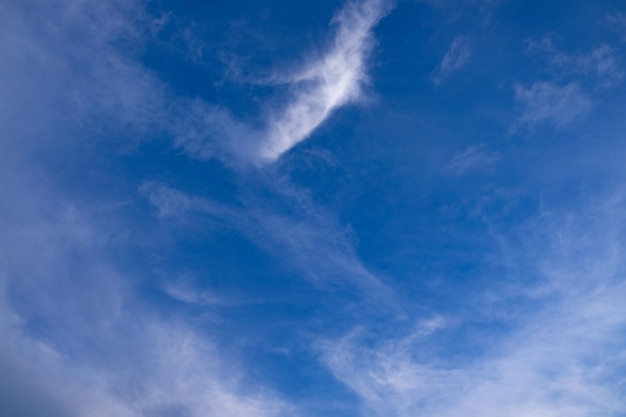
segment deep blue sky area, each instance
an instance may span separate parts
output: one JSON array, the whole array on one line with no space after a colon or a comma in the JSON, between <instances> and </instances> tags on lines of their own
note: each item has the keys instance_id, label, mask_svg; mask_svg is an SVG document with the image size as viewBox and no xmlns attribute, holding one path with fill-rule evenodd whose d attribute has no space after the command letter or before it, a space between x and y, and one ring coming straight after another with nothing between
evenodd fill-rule
<instances>
[{"instance_id":1,"label":"deep blue sky area","mask_svg":"<svg viewBox=\"0 0 626 417\"><path fill-rule=\"evenodd\" d=\"M10 0L0 3L0 416L59 417L563 417L626 417L626 265L622 260L626 238L626 5L621 1L423 0L272 1Z\"/></svg>"}]
</instances>

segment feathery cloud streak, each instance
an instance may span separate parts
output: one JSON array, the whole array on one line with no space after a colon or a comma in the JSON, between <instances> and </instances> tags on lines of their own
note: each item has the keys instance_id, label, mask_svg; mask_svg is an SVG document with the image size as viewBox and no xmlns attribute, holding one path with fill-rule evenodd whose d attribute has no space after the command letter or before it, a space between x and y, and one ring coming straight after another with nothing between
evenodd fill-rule
<instances>
[{"instance_id":1,"label":"feathery cloud streak","mask_svg":"<svg viewBox=\"0 0 626 417\"><path fill-rule=\"evenodd\" d=\"M438 85L445 78L454 72L459 70L468 63L471 57L471 52L470 41L468 37L461 36L457 36L453 41L438 67L436 69L433 75L433 82Z\"/></svg>"},{"instance_id":2,"label":"feathery cloud streak","mask_svg":"<svg viewBox=\"0 0 626 417\"><path fill-rule=\"evenodd\" d=\"M160 217L168 217L184 221L190 218L216 218L221 227L230 227L240 231L265 250L284 260L289 266L302 273L304 277L319 287L334 286L345 286L358 289L369 300L383 305L389 302L390 291L377 276L363 265L348 237L332 216L310 203L300 190L293 189L291 185L284 182L280 184L279 190L292 204L296 204L295 213L291 215L280 214L267 209L264 203L248 197L245 209L218 204L202 198L189 196L175 189L154 182L144 184L140 190L158 210ZM298 200L297 204L292 200Z\"/></svg>"},{"instance_id":3,"label":"feathery cloud streak","mask_svg":"<svg viewBox=\"0 0 626 417\"><path fill-rule=\"evenodd\" d=\"M365 61L374 43L372 29L390 8L390 2L386 0L368 0L361 3L351 2L334 17L333 22L337 27L334 45L326 55L310 64L293 77L295 92L288 104L284 109L271 117L267 134L258 151L258 158L265 162L276 160L280 155L305 139L329 116L334 109L361 97L361 88L367 78Z\"/></svg>"},{"instance_id":4,"label":"feathery cloud streak","mask_svg":"<svg viewBox=\"0 0 626 417\"><path fill-rule=\"evenodd\" d=\"M484 149L484 145L473 145L460 152L456 152L452 158L444 167L444 172L454 176L461 176L472 171L483 170L488 168L498 161L499 157L498 153L491 153Z\"/></svg>"},{"instance_id":5,"label":"feathery cloud streak","mask_svg":"<svg viewBox=\"0 0 626 417\"><path fill-rule=\"evenodd\" d=\"M375 43L372 29L393 7L393 0L366 0L361 2L351 1L335 15L331 23L335 30L333 42L328 51L320 56L309 60L296 71L285 73L278 72L260 84L289 86L290 93L282 105L267 103L268 110L257 123L242 119L228 109L200 100L178 101L170 118L175 121L164 127L175 138L176 145L182 147L190 156L201 159L219 157L227 162L232 162L232 158L261 166L277 160L282 154L309 137L315 129L325 121L336 108L362 99L362 87L367 81L367 59Z\"/></svg>"}]
</instances>

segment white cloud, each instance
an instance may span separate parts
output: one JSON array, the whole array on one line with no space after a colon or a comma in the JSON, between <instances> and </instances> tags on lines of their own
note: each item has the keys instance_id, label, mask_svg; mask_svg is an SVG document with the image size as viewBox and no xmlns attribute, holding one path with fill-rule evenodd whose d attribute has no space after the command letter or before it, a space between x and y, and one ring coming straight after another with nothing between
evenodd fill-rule
<instances>
[{"instance_id":1,"label":"white cloud","mask_svg":"<svg viewBox=\"0 0 626 417\"><path fill-rule=\"evenodd\" d=\"M139 2L117 2L94 8L84 2L65 0L58 8L41 14L35 23L27 12L16 6L9 8L7 24L3 30L2 56L9 65L0 70L3 78L15 80L0 104L0 111L7 114L17 112L23 107L42 107L42 113L50 114L50 108L64 109L63 113L72 115L71 123L81 123L94 117L106 117L110 128L133 129L137 136L168 135L191 156L201 159L218 158L229 164L249 163L264 164L276 160L280 155L308 137L336 108L362 98L362 86L367 82L367 59L375 42L372 29L390 8L391 0L350 1L333 19L334 41L326 53L305 63L298 71L279 75L289 86L289 95L279 106L276 97L268 102L263 113L254 120L240 118L227 109L196 98L175 97L166 85L127 54L119 53L114 44L123 39L124 43L140 50L145 41L143 31L149 32L163 23L162 18L151 18L143 11ZM23 103L25 85L38 87L40 103ZM57 20L63 23L62 30L49 32ZM34 73L27 68L41 68L41 73ZM80 37L70 37L70 33L81 33ZM46 105L42 98L52 102ZM98 129L88 126L96 133Z\"/></svg>"},{"instance_id":2,"label":"white cloud","mask_svg":"<svg viewBox=\"0 0 626 417\"><path fill-rule=\"evenodd\" d=\"M105 337L92 334L100 349L109 349L107 360L99 361L91 356L95 352L80 352L71 356L49 343L43 342L21 331L18 326L2 325L4 337L0 344L0 369L4 370L3 381L14 379L20 382L0 393L4 403L23 415L62 417L103 416L139 417L144 416L181 416L247 417L252 415L262 417L290 416L297 415L297 411L274 394L259 387L257 383L244 385L245 378L235 364L235 359L222 356L210 342L178 323L167 323L144 316L119 317L122 322L110 323L120 332L114 336ZM65 337L73 337L75 329L63 328ZM3 299L0 303L6 313L7 300ZM39 410L45 406L45 413Z\"/></svg>"},{"instance_id":3,"label":"white cloud","mask_svg":"<svg viewBox=\"0 0 626 417\"><path fill-rule=\"evenodd\" d=\"M268 207L267 202L245 194L239 196L244 208L237 208L214 203L198 197L190 197L179 191L158 183L149 183L140 189L158 210L160 214L169 213L184 223L184 218L208 216L217 218L218 227L229 227L240 231L279 260L287 267L296 270L317 286L337 288L344 287L359 289L368 300L375 303L389 304L391 295L390 291L377 276L362 264L345 229L341 227L331 215L313 204L304 192L295 188L284 179L272 178L267 185L274 194L274 198L282 198L286 204L290 206L290 214L278 212ZM194 221L193 226L197 227L198 221Z\"/></svg>"},{"instance_id":4,"label":"white cloud","mask_svg":"<svg viewBox=\"0 0 626 417\"><path fill-rule=\"evenodd\" d=\"M293 77L295 93L284 109L274 112L269 121L269 125L265 140L261 144L258 155L263 161L273 161L283 153L308 137L330 114L335 108L356 100L360 97L362 84L367 80L366 69L366 59L374 43L372 29L389 8L389 2L385 0L367 0L360 2L350 2L334 17L333 22L337 27L333 46L326 55L308 64Z\"/></svg>"},{"instance_id":5,"label":"white cloud","mask_svg":"<svg viewBox=\"0 0 626 417\"><path fill-rule=\"evenodd\" d=\"M471 56L471 51L469 38L462 36L457 36L453 41L438 67L436 69L433 74L433 82L438 85L442 80L463 67L468 63Z\"/></svg>"},{"instance_id":6,"label":"white cloud","mask_svg":"<svg viewBox=\"0 0 626 417\"><path fill-rule=\"evenodd\" d=\"M515 85L516 100L519 110L519 115L517 119L517 126L533 127L539 124L549 122L559 127L564 127L579 117L589 112L592 106L591 100L581 91L577 83L572 83L562 86L547 82L537 82L527 87L520 84Z\"/></svg>"},{"instance_id":7,"label":"white cloud","mask_svg":"<svg viewBox=\"0 0 626 417\"><path fill-rule=\"evenodd\" d=\"M357 394L365 407L364 415L409 417L413 415L447 417L466 415L525 417L529 416L556 417L565 415L574 417L621 416L626 412L626 356L624 352L623 335L626 330L626 286L624 264L620 249L626 235L624 228L624 198L617 198L566 218L545 212L522 233L527 240L518 252L508 253L508 257L519 257L521 262L532 262L544 280L537 285L544 289L528 295L530 306L524 315L510 318L505 330L474 337L481 341L482 351L475 355L462 352L463 343L458 344L459 355L438 354L437 338L438 332L448 332L448 338L457 328L440 327L420 338L414 332L404 337L379 340L372 345L370 335L354 332L338 341L323 344L322 359L335 376ZM509 298L502 308L509 309L514 300ZM463 321L458 321L458 329L463 330Z\"/></svg>"},{"instance_id":8,"label":"white cloud","mask_svg":"<svg viewBox=\"0 0 626 417\"><path fill-rule=\"evenodd\" d=\"M234 302L207 289L199 289L193 286L191 282L189 282L184 278L176 280L167 280L162 286L163 291L170 297L183 303L209 307L215 307L226 306L235 304Z\"/></svg>"},{"instance_id":9,"label":"white cloud","mask_svg":"<svg viewBox=\"0 0 626 417\"><path fill-rule=\"evenodd\" d=\"M444 171L452 175L461 176L472 171L487 169L499 159L499 155L486 151L482 145L472 145L461 152L456 152L452 158L444 167Z\"/></svg>"},{"instance_id":10,"label":"white cloud","mask_svg":"<svg viewBox=\"0 0 626 417\"><path fill-rule=\"evenodd\" d=\"M599 81L604 86L611 86L622 80L624 74L619 63L614 49L607 45L601 45L585 53L567 53L557 49L550 38L546 37L538 41L531 40L527 41L527 48L528 52L543 56L551 70L556 72L560 75L564 75L587 76Z\"/></svg>"},{"instance_id":11,"label":"white cloud","mask_svg":"<svg viewBox=\"0 0 626 417\"><path fill-rule=\"evenodd\" d=\"M337 378L358 394L367 409L379 415L406 417L419 413L424 416L456 416L460 414L491 416L511 415L520 417L531 415L554 417L563 415L586 417L598 415L618 416L625 412L623 378L620 373L626 365L626 359L619 349L619 335L624 327L624 309L619 307L620 301L626 294L622 285L605 292L579 300L570 299L571 305L560 311L542 311L526 329L510 337L498 353L491 352L491 357L459 366L439 360L428 361L429 355L422 352L419 344L407 338L386 341L371 349L353 335L328 345L323 360Z\"/></svg>"},{"instance_id":12,"label":"white cloud","mask_svg":"<svg viewBox=\"0 0 626 417\"><path fill-rule=\"evenodd\" d=\"M615 13L609 14L606 15L606 21L611 29L621 35L623 41L626 41L626 14L619 12Z\"/></svg>"},{"instance_id":13,"label":"white cloud","mask_svg":"<svg viewBox=\"0 0 626 417\"><path fill-rule=\"evenodd\" d=\"M0 201L12 201L11 205L0 205L0 303L0 403L16 415L63 417L95 416L118 416L123 417L160 416L271 417L297 415L297 411L274 393L264 390L260 381L250 381L235 351L220 352L218 340L194 330L185 323L155 313L134 293L133 284L147 277L126 275L110 258L109 248L125 249L124 227L116 229L84 208L65 202L51 183L34 185L22 180L33 193L22 193L23 187L8 187L0 192ZM174 283L168 287L169 293L181 300L203 303L224 303L206 292L192 293ZM29 167L30 174L37 169Z\"/></svg>"},{"instance_id":14,"label":"white cloud","mask_svg":"<svg viewBox=\"0 0 626 417\"><path fill-rule=\"evenodd\" d=\"M198 197L190 196L175 189L153 182L146 182L140 186L139 191L148 198L151 203L159 210L159 217L171 217L182 220L191 213L200 211L206 214L211 214L218 217L223 217L227 214L223 213L224 209L219 206L210 204L205 199Z\"/></svg>"},{"instance_id":15,"label":"white cloud","mask_svg":"<svg viewBox=\"0 0 626 417\"><path fill-rule=\"evenodd\" d=\"M37 6L20 2L8 2L0 14L0 60L5 63L0 69L0 78L10 80L0 98L0 117L3 121L0 157L12 155L6 159L19 160L18 154L36 148L50 150L62 143L78 143L101 138L107 132L106 139L121 148L135 145L130 143L169 129L168 107L170 102L166 86L134 59L130 51L142 50L144 41L142 28L152 22L142 9L143 3L135 1L112 1L97 5L84 1L61 0L57 2L36 2ZM123 142L114 140L122 135L110 134L121 130L128 133ZM128 50L121 54L118 48L122 43Z\"/></svg>"},{"instance_id":16,"label":"white cloud","mask_svg":"<svg viewBox=\"0 0 626 417\"><path fill-rule=\"evenodd\" d=\"M617 61L614 50L609 46L603 45L584 55L576 58L576 65L585 73L594 75L599 78L604 79L610 82L616 82L621 80L624 74L620 66Z\"/></svg>"},{"instance_id":17,"label":"white cloud","mask_svg":"<svg viewBox=\"0 0 626 417\"><path fill-rule=\"evenodd\" d=\"M183 112L188 116L180 118L179 128L175 130L178 145L184 147L189 154L195 157L206 158L217 156L236 157L246 162L261 165L273 162L282 154L309 137L315 129L327 119L335 109L349 103L358 101L362 96L362 89L367 80L367 59L375 43L372 30L378 22L391 8L392 0L373 0L355 1L351 0L333 17L332 24L335 31L333 42L328 51L302 65L300 69L286 73L277 70L269 80L263 80L262 84L273 85L277 84L288 85L290 93L282 105L277 105L275 100L267 104L268 108L258 123L239 119L224 108L220 108L204 102L183 103Z\"/></svg>"},{"instance_id":18,"label":"white cloud","mask_svg":"<svg viewBox=\"0 0 626 417\"><path fill-rule=\"evenodd\" d=\"M120 54L112 44L118 41L130 49L140 48L144 2L129 1L93 2L78 0L63 0L50 3L43 1L2 3L0 14L0 77L9 81L0 103L0 265L0 414L55 417L109 416L132 417L256 416L269 417L298 415L296 411L272 392L262 389L262 382L249 380L235 351L219 352L219 340L154 312L132 286L152 272L148 269L127 273L128 264L111 254L116 251L124 252L146 236L129 236L130 227L122 214L124 203L94 187L98 180L89 182L87 191L71 181L81 182L57 165L50 169L50 161L73 152L73 161L81 160L89 140L102 139L100 133L124 129L124 138L165 131L189 135L192 129L181 122L189 101L181 101L172 106L167 88L127 55ZM161 204L163 217L173 216L199 202L174 194L154 194ZM80 176L111 174L91 167ZM198 302L215 302L206 292L195 295ZM172 294L185 298L182 288L168 288ZM174 122L164 115L176 115Z\"/></svg>"}]
</instances>

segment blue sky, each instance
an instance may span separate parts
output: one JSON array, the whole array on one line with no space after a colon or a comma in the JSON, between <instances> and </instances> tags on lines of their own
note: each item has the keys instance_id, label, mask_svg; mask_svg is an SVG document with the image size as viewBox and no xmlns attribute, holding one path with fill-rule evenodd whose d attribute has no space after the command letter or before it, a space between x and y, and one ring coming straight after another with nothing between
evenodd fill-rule
<instances>
[{"instance_id":1,"label":"blue sky","mask_svg":"<svg viewBox=\"0 0 626 417\"><path fill-rule=\"evenodd\" d=\"M0 8L0 415L61 417L279 417L626 416L626 266L622 250L626 240L626 117L626 9L622 1L446 0L253 1L87 0L8 0Z\"/></svg>"}]
</instances>

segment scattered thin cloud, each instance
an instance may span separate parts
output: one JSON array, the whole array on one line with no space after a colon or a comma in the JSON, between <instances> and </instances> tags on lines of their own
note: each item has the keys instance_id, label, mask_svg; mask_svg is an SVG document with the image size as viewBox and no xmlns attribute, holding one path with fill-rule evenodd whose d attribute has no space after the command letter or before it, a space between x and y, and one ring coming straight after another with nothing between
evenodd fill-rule
<instances>
[{"instance_id":1,"label":"scattered thin cloud","mask_svg":"<svg viewBox=\"0 0 626 417\"><path fill-rule=\"evenodd\" d=\"M165 213L171 214L180 221L197 215L207 215L219 219L219 227L229 227L244 234L287 266L296 270L313 283L321 287L336 287L346 286L360 290L363 296L373 302L385 304L389 302L391 294L379 277L366 268L358 257L352 244L345 231L332 216L310 202L305 193L282 181L276 190L293 206L293 214L280 213L269 209L264 203L251 197L241 196L246 208L238 208L216 204L204 199L188 196L180 191L158 183L149 183L141 188L143 193L158 210L161 216Z\"/></svg>"},{"instance_id":2,"label":"scattered thin cloud","mask_svg":"<svg viewBox=\"0 0 626 417\"><path fill-rule=\"evenodd\" d=\"M472 145L462 152L456 152L452 158L444 167L444 172L454 176L461 176L469 173L475 171L487 170L500 159L497 153L488 152L482 145Z\"/></svg>"},{"instance_id":3,"label":"scattered thin cloud","mask_svg":"<svg viewBox=\"0 0 626 417\"><path fill-rule=\"evenodd\" d=\"M519 114L516 120L515 128L524 127L531 128L544 123L550 123L559 128L565 127L579 117L588 113L592 107L592 102L581 90L578 84L574 82L562 86L549 82L536 82L529 86L515 84L515 96Z\"/></svg>"},{"instance_id":4,"label":"scattered thin cloud","mask_svg":"<svg viewBox=\"0 0 626 417\"><path fill-rule=\"evenodd\" d=\"M358 102L362 97L362 90L367 81L367 60L375 44L373 29L381 18L385 16L393 6L392 0L366 0L361 2L350 1L334 17L331 23L335 31L333 42L328 51L320 56L309 60L297 70L284 73L276 70L271 79L262 81L268 85L279 84L289 86L290 95L279 105L274 99L257 121L243 120L231 114L230 110L201 101L181 102L178 122L171 131L175 134L177 144L185 149L189 155L203 159L215 157L230 158L235 157L246 163L264 165L273 162L285 152L304 140L338 108L349 103Z\"/></svg>"},{"instance_id":5,"label":"scattered thin cloud","mask_svg":"<svg viewBox=\"0 0 626 417\"><path fill-rule=\"evenodd\" d=\"M532 54L543 56L549 67L558 74L563 75L568 75L592 77L600 82L605 86L611 86L616 84L622 80L624 75L614 49L608 45L604 44L597 47L586 53L567 53L560 50L555 47L551 38L546 37L538 41L531 40L527 41L527 51Z\"/></svg>"},{"instance_id":6,"label":"scattered thin cloud","mask_svg":"<svg viewBox=\"0 0 626 417\"><path fill-rule=\"evenodd\" d=\"M457 416L461 414L492 416L508 415L521 417L530 415L587 417L593 415L622 416L626 410L623 398L625 391L623 370L626 366L621 340L626 324L626 308L621 301L626 295L626 287L620 278L623 273L623 263L618 249L625 236L623 228L615 230L616 217L622 219L623 200L617 204L601 204L588 212L580 212L566 220L552 216L540 217L529 226L533 231L527 234L531 240L518 252L511 252L507 256L534 259L544 280L538 284L542 289L531 302L534 313L508 319L515 321L515 331L495 332L481 344L483 351L476 356L464 355L459 359L449 355L440 356L430 348L429 340L447 329L438 327L420 338L412 334L371 344L363 330L354 331L339 340L322 344L322 360L336 377L360 397L365 408L364 414L407 416ZM457 324L462 329L463 320Z\"/></svg>"},{"instance_id":7,"label":"scattered thin cloud","mask_svg":"<svg viewBox=\"0 0 626 417\"><path fill-rule=\"evenodd\" d=\"M230 211L224 207L210 203L206 200L202 198L188 195L170 187L166 187L159 183L155 182L145 182L139 188L140 193L147 197L151 204L158 209L159 217L168 218L173 218L182 221L191 214L195 212L201 212L221 218L230 215Z\"/></svg>"},{"instance_id":8,"label":"scattered thin cloud","mask_svg":"<svg viewBox=\"0 0 626 417\"><path fill-rule=\"evenodd\" d=\"M62 88L74 113L82 113L85 120L94 114L107 114L125 128L131 127L143 135L163 133L172 137L176 145L184 149L190 156L200 159L219 158L229 164L246 163L261 165L273 162L283 153L307 138L336 108L362 99L362 88L367 82L367 60L375 44L373 29L378 22L393 6L392 0L367 0L360 2L350 2L333 17L332 24L335 34L333 41L327 52L307 61L297 70L281 75L289 86L289 96L282 101L273 99L268 101L265 112L254 119L244 119L235 115L227 108L196 98L174 97L165 85L152 74L115 51L111 44L121 38L140 47L142 40L131 22L135 12L140 15L149 31L157 30L167 23L167 14L151 19L140 14L134 6L107 7L90 14L85 7L71 7L65 18L72 29L82 32L87 27L95 26L101 28L97 31L89 29L89 39L84 44L99 44L99 54L95 53L78 42L74 53L53 52L61 47L34 28L20 28L30 45L45 44L47 49L28 59L37 59L37 67L54 68L70 66L73 61L84 62L87 69L72 79L63 80ZM14 55L23 55L27 49L22 48ZM12 42L11 49L19 42Z\"/></svg>"},{"instance_id":9,"label":"scattered thin cloud","mask_svg":"<svg viewBox=\"0 0 626 417\"><path fill-rule=\"evenodd\" d=\"M299 415L297 410L257 380L250 380L233 349L222 355L214 337L190 328L185 324L147 310L145 297L133 285L150 277L150 270L127 272L131 267L111 254L111 250L132 251L134 237L122 219L125 206L114 198L95 196L98 192L66 184L58 170L45 164L68 148L80 152L102 138L101 132L123 131L125 135L107 135L105 144L120 136L124 141L156 132L190 130L169 120L170 102L177 102L159 80L141 65L118 52L113 44L119 42L130 49L141 46L140 31L144 2L129 1L101 3L61 0L53 4L10 2L2 5L0 31L1 78L15 81L0 96L2 140L0 144L0 229L0 414L19 416L75 417L200 416L239 417L255 415L270 417ZM176 194L152 193L160 205L162 218L177 216L177 211L193 209L199 201ZM206 294L197 294L198 302L216 302ZM81 179L97 173L85 170ZM184 299L183 291L169 291ZM107 149L116 155L116 144ZM147 193L152 189L148 183L143 191ZM75 161L84 157L77 152Z\"/></svg>"},{"instance_id":10,"label":"scattered thin cloud","mask_svg":"<svg viewBox=\"0 0 626 417\"><path fill-rule=\"evenodd\" d=\"M187 282L183 278L183 280L165 282L162 287L163 291L170 297L182 303L207 307L215 307L228 306L234 304L234 302L209 290L205 289L200 290L192 284Z\"/></svg>"},{"instance_id":11,"label":"scattered thin cloud","mask_svg":"<svg viewBox=\"0 0 626 417\"><path fill-rule=\"evenodd\" d=\"M144 278L124 274L110 258L106 248L120 238L86 209L66 203L59 193L47 189L33 197L24 192L12 196L13 206L0 206L4 228L0 241L0 364L3 376L0 386L1 410L18 415L61 417L110 416L134 417L147 415L214 416L240 417L254 415L273 417L297 415L297 410L272 392L262 389L257 381L248 381L244 371L235 366L236 354L222 355L212 337L200 333L173 318L168 319L139 307L142 301L130 284ZM207 294L195 293L195 300L207 302ZM183 290L169 289L180 298L186 298ZM45 324L46 332L37 331L33 323Z\"/></svg>"},{"instance_id":12,"label":"scattered thin cloud","mask_svg":"<svg viewBox=\"0 0 626 417\"><path fill-rule=\"evenodd\" d=\"M542 59L553 77L553 81L539 81L527 86L520 84L515 84L515 94L519 114L513 129L523 126L531 127L544 123L551 123L560 128L564 127L590 111L593 106L593 102L589 95L589 91L605 89L617 85L623 78L624 74L619 63L615 50L610 46L603 44L585 53L569 53L562 51L555 47L550 37L546 37L538 41L532 40L526 41L527 47L527 52Z\"/></svg>"},{"instance_id":13,"label":"scattered thin cloud","mask_svg":"<svg viewBox=\"0 0 626 417\"><path fill-rule=\"evenodd\" d=\"M340 106L361 100L363 87L367 82L367 60L375 43L372 30L378 22L392 7L392 0L368 0L360 2L350 2L334 16L332 23L335 33L333 44L326 53L305 63L299 70L284 74L276 72L268 84L279 83L289 85L290 95L281 106L272 104L258 123L238 119L226 109L196 101L190 113L184 105L182 114L195 114L196 128L190 129L189 117L180 118L182 127L176 141L192 156L204 159L226 153L226 157L234 156L250 163L262 165L275 161L282 154L304 140Z\"/></svg>"},{"instance_id":14,"label":"scattered thin cloud","mask_svg":"<svg viewBox=\"0 0 626 417\"><path fill-rule=\"evenodd\" d=\"M618 13L607 14L605 18L609 28L618 34L622 36L622 41L626 41L626 14L620 12L616 12Z\"/></svg>"},{"instance_id":15,"label":"scattered thin cloud","mask_svg":"<svg viewBox=\"0 0 626 417\"><path fill-rule=\"evenodd\" d=\"M469 61L471 57L471 52L470 39L465 36L457 36L453 41L440 63L433 73L432 79L435 84L439 84L447 77L463 68Z\"/></svg>"}]
</instances>

